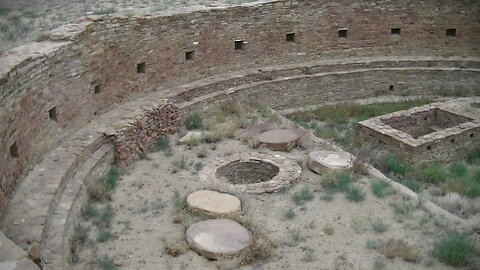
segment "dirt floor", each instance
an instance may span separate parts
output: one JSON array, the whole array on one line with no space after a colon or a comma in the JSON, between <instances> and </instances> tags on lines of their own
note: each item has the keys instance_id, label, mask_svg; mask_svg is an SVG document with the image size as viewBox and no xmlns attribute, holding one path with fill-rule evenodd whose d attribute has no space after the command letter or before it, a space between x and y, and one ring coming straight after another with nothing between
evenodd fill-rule
<instances>
[{"instance_id":1,"label":"dirt floor","mask_svg":"<svg viewBox=\"0 0 480 270\"><path fill-rule=\"evenodd\" d=\"M193 6L197 5L206 6L215 6L229 4L239 4L247 2L255 2L246 0L81 0L77 1L71 0L2 0L0 3L0 53L9 49L40 38L42 33L60 26L82 16L91 15L114 14L124 16L141 16L164 10Z\"/></svg>"},{"instance_id":2,"label":"dirt floor","mask_svg":"<svg viewBox=\"0 0 480 270\"><path fill-rule=\"evenodd\" d=\"M193 191L204 189L216 189L210 184L199 181L202 166L214 159L248 151L271 152L264 148L252 149L239 139L243 130L239 129L233 138L226 138L216 143L202 143L190 146L176 144L180 137L179 133L170 137L172 152L162 151L149 153L123 173L110 202L115 214L111 228L113 238L102 243L94 240L98 233L90 222L84 221L82 225L90 228L88 242L78 252L78 263L74 264L74 269L115 269L107 267L115 265L120 269L360 269L455 269L440 262L432 256L433 247L439 236L452 229L458 229L447 221L434 217L423 209L421 204L410 202L397 192L379 199L370 190L371 176L358 177L352 184L362 190L366 196L363 201L356 202L348 200L343 192L329 193L322 185L322 176L314 173L305 166L306 156L311 150L319 147L307 142L289 152L275 152L299 162L303 169L301 181L289 189L274 193L257 195L235 194L242 200L242 220L269 244L261 245L257 253L271 251L271 256L243 265L233 258L216 261L206 259L186 247L184 232L187 226L196 220L201 220L209 217L192 215L180 209L183 198ZM299 206L294 202L293 196L306 188L313 193L313 199L301 201ZM182 170L178 164L183 159L186 168ZM99 210L106 204L97 204Z\"/></svg>"}]
</instances>

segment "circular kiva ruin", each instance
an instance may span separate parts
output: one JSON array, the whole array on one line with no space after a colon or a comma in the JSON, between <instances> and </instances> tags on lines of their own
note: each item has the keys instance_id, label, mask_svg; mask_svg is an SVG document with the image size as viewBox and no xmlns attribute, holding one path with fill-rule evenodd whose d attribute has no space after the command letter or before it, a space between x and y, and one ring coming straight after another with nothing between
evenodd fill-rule
<instances>
[{"instance_id":1,"label":"circular kiva ruin","mask_svg":"<svg viewBox=\"0 0 480 270\"><path fill-rule=\"evenodd\" d=\"M232 6L188 8L174 12L166 11L137 16L86 16L52 31L41 41L29 43L1 54L0 77L0 269L101 269L148 269L191 262L191 269L211 269L212 265L231 258L239 266L263 260L268 269L293 269L302 263L315 266L338 265L351 270L358 260L351 255L365 245L354 241L352 225L345 225L353 211L367 220L376 220L366 213L385 213L379 220L391 220L396 231L406 230L398 224L422 215L453 223L463 229L479 222L480 205L474 172L477 156L468 152L480 148L480 1L415 1L281 0ZM348 153L337 146L343 142L334 136L345 133L344 126L330 128L334 117L294 122L288 115L327 105L340 111L336 104L367 104L385 100L426 100L432 101L379 115L357 118L355 139L369 149ZM359 263L369 270L377 254L400 269L417 267L402 265L431 259L446 270L453 266L432 254L433 239L417 243L384 241L382 248L365 250ZM424 190L440 198L423 201L414 185L390 179L440 161L448 165L459 159L468 161L467 169L452 167L447 176L425 182L437 184ZM382 196L418 202L408 219L385 211L396 202L379 201L368 185L378 180L395 190ZM424 258L394 260L388 251L387 242L409 246ZM383 152L407 161L404 166L389 156L383 166L371 166L359 156ZM336 207L347 200L359 202L363 193L354 188L363 186L368 193L366 201L350 207ZM85 259L107 250L120 254L115 260L104 257ZM235 108L254 103L258 110L245 109L246 117L232 119L242 113ZM472 179L472 189L450 188L466 179ZM331 192L345 192L326 207ZM101 247L87 248L92 233ZM444 178L455 174L459 180L449 186ZM328 241L335 226L339 241ZM179 233L179 238L170 246L167 238ZM349 243L332 250L325 250L334 243ZM365 210L383 203L384 207L377 212ZM343 179L344 187L336 187L335 176ZM446 200L459 196L454 207ZM297 226L284 225L296 217ZM144 246L132 246L141 238ZM186 130L198 129L185 138ZM149 223L142 215L146 213L151 214ZM246 222L248 211L255 216ZM402 232L410 239L421 238ZM264 231L251 224L262 224Z\"/></svg>"}]
</instances>

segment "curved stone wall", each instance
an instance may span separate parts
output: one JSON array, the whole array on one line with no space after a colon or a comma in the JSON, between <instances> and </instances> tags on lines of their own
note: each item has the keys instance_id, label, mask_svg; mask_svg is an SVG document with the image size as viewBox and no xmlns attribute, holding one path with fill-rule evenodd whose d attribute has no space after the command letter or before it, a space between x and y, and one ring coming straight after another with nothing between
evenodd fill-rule
<instances>
[{"instance_id":1,"label":"curved stone wall","mask_svg":"<svg viewBox=\"0 0 480 270\"><path fill-rule=\"evenodd\" d=\"M480 3L474 0L380 1L355 3L346 0L326 1L307 0L303 1L284 0L229 8L200 9L195 11L138 18L114 18L110 17L84 18L78 23L53 31L48 41L24 46L2 55L2 66L0 70L0 175L1 179L0 202L0 214L4 213L5 205L20 178L50 150L57 146L85 123L136 93L151 89L167 94L171 87L233 71L256 69L276 65L299 63L312 60L403 55L418 56L437 56L445 60L451 56L467 57L464 62L470 66L456 67L461 61L441 61L439 69L425 67L409 70L407 63L404 69L388 70L362 71L338 74L320 74L315 70L303 70L303 75L295 79L286 78L275 83L277 89L291 93L287 100L279 96L274 100L280 102L280 107L297 106L308 95L310 102L322 102L328 93L335 99L339 95L364 97L363 92L372 94L372 89L383 88L383 83L400 82L414 94L439 86L446 88L459 86L478 93L478 64L480 33L479 11ZM265 96L252 90L244 94L265 100ZM260 73L245 80L252 82L264 75ZM270 72L273 82L276 76L274 72ZM395 58L385 62L395 63ZM435 66L438 59L430 61Z\"/></svg>"}]
</instances>

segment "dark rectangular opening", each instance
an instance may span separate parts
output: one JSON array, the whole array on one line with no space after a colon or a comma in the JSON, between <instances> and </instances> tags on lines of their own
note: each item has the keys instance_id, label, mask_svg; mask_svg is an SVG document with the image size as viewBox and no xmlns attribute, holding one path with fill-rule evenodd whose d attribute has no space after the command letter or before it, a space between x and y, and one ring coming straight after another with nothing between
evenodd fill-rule
<instances>
[{"instance_id":1,"label":"dark rectangular opening","mask_svg":"<svg viewBox=\"0 0 480 270\"><path fill-rule=\"evenodd\" d=\"M101 93L101 88L100 84L96 84L98 85L95 85L94 90L93 89L94 94L98 94Z\"/></svg>"},{"instance_id":2,"label":"dark rectangular opening","mask_svg":"<svg viewBox=\"0 0 480 270\"><path fill-rule=\"evenodd\" d=\"M244 41L242 40L235 40L234 45L235 43L235 50L243 50L244 48Z\"/></svg>"},{"instance_id":3,"label":"dark rectangular opening","mask_svg":"<svg viewBox=\"0 0 480 270\"><path fill-rule=\"evenodd\" d=\"M287 33L286 36L286 41L289 42L295 42L295 33Z\"/></svg>"},{"instance_id":4,"label":"dark rectangular opening","mask_svg":"<svg viewBox=\"0 0 480 270\"><path fill-rule=\"evenodd\" d=\"M399 28L392 28L391 30L391 34L394 35L400 35L401 31L401 29Z\"/></svg>"},{"instance_id":5,"label":"dark rectangular opening","mask_svg":"<svg viewBox=\"0 0 480 270\"><path fill-rule=\"evenodd\" d=\"M141 62L143 63L138 63L137 66L137 73L145 73L145 62Z\"/></svg>"},{"instance_id":6,"label":"dark rectangular opening","mask_svg":"<svg viewBox=\"0 0 480 270\"><path fill-rule=\"evenodd\" d=\"M193 60L194 58L194 51L188 51L190 52L186 52L185 55L185 59L188 60Z\"/></svg>"},{"instance_id":7,"label":"dark rectangular opening","mask_svg":"<svg viewBox=\"0 0 480 270\"><path fill-rule=\"evenodd\" d=\"M345 29L342 29L338 30L338 37L341 38L347 38L347 31L349 30Z\"/></svg>"},{"instance_id":8,"label":"dark rectangular opening","mask_svg":"<svg viewBox=\"0 0 480 270\"><path fill-rule=\"evenodd\" d=\"M56 107L51 108L48 112L50 120L51 119L55 121L57 121L57 114Z\"/></svg>"},{"instance_id":9,"label":"dark rectangular opening","mask_svg":"<svg viewBox=\"0 0 480 270\"><path fill-rule=\"evenodd\" d=\"M19 157L18 150L16 142L14 142L10 147L10 153L11 157L16 158L18 158Z\"/></svg>"},{"instance_id":10,"label":"dark rectangular opening","mask_svg":"<svg viewBox=\"0 0 480 270\"><path fill-rule=\"evenodd\" d=\"M456 36L456 29L452 29L454 28L450 29L446 29L446 36Z\"/></svg>"},{"instance_id":11,"label":"dark rectangular opening","mask_svg":"<svg viewBox=\"0 0 480 270\"><path fill-rule=\"evenodd\" d=\"M389 91L393 91L394 89L394 85L389 85Z\"/></svg>"}]
</instances>

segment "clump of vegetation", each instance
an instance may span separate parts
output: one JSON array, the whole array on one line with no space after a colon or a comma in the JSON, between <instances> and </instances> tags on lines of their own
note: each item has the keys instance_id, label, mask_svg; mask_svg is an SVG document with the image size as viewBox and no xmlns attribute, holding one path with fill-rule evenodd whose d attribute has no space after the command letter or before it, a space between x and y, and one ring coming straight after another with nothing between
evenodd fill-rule
<instances>
[{"instance_id":1,"label":"clump of vegetation","mask_svg":"<svg viewBox=\"0 0 480 270\"><path fill-rule=\"evenodd\" d=\"M418 181L411 179L406 179L408 180L398 181L398 182L403 185L415 192L419 193L422 189L422 185Z\"/></svg>"},{"instance_id":2,"label":"clump of vegetation","mask_svg":"<svg viewBox=\"0 0 480 270\"><path fill-rule=\"evenodd\" d=\"M426 167L422 169L421 174L421 180L425 182L435 183L444 182L447 178L447 172L438 164L434 163L434 164L427 165Z\"/></svg>"},{"instance_id":3,"label":"clump of vegetation","mask_svg":"<svg viewBox=\"0 0 480 270\"><path fill-rule=\"evenodd\" d=\"M112 167L109 171L106 176L100 179L95 182L89 183L87 190L88 195L90 199L97 201L103 201L110 200L111 196L119 178L120 174L118 168Z\"/></svg>"},{"instance_id":4,"label":"clump of vegetation","mask_svg":"<svg viewBox=\"0 0 480 270\"><path fill-rule=\"evenodd\" d=\"M451 168L450 166L450 171L451 175L455 178L460 177L465 177L467 173L467 168L464 164L458 163L454 163L456 164L452 164Z\"/></svg>"},{"instance_id":5,"label":"clump of vegetation","mask_svg":"<svg viewBox=\"0 0 480 270\"><path fill-rule=\"evenodd\" d=\"M171 156L172 154L172 148L168 137L162 137L164 136L160 137L159 137L155 143L148 149L148 152L154 152L163 151L166 156Z\"/></svg>"},{"instance_id":6,"label":"clump of vegetation","mask_svg":"<svg viewBox=\"0 0 480 270\"><path fill-rule=\"evenodd\" d=\"M480 165L480 149L476 149L471 151L467 154L466 160L468 164L475 165Z\"/></svg>"},{"instance_id":7,"label":"clump of vegetation","mask_svg":"<svg viewBox=\"0 0 480 270\"><path fill-rule=\"evenodd\" d=\"M391 239L382 245L381 252L385 257L390 258L401 257L404 261L413 262L419 262L421 258L418 248L412 246L408 244L402 240L397 240Z\"/></svg>"},{"instance_id":8,"label":"clump of vegetation","mask_svg":"<svg viewBox=\"0 0 480 270\"><path fill-rule=\"evenodd\" d=\"M187 169L187 167L191 166L193 163L193 161L188 160L188 158L184 155L181 156L181 157L172 161L172 167L171 172L174 174L179 172L179 171Z\"/></svg>"},{"instance_id":9,"label":"clump of vegetation","mask_svg":"<svg viewBox=\"0 0 480 270\"><path fill-rule=\"evenodd\" d=\"M95 205L93 201L88 199L86 203L82 205L81 209L81 213L84 219L87 220L88 220L98 214L98 210Z\"/></svg>"},{"instance_id":10,"label":"clump of vegetation","mask_svg":"<svg viewBox=\"0 0 480 270\"><path fill-rule=\"evenodd\" d=\"M328 235L333 235L335 232L335 230L333 226L329 224L330 225L325 226L324 229L324 233L326 233Z\"/></svg>"},{"instance_id":11,"label":"clump of vegetation","mask_svg":"<svg viewBox=\"0 0 480 270\"><path fill-rule=\"evenodd\" d=\"M376 219L373 223L372 221L372 229L377 233L383 233L387 231L389 227L389 225L385 223L380 219Z\"/></svg>"},{"instance_id":12,"label":"clump of vegetation","mask_svg":"<svg viewBox=\"0 0 480 270\"><path fill-rule=\"evenodd\" d=\"M188 251L188 248L185 242L183 241L165 241L165 250L167 253L168 254L174 257L184 254Z\"/></svg>"},{"instance_id":13,"label":"clump of vegetation","mask_svg":"<svg viewBox=\"0 0 480 270\"><path fill-rule=\"evenodd\" d=\"M310 201L313 200L314 196L312 192L307 188L303 188L298 192L295 193L292 198L296 205L303 205L306 201Z\"/></svg>"},{"instance_id":14,"label":"clump of vegetation","mask_svg":"<svg viewBox=\"0 0 480 270\"><path fill-rule=\"evenodd\" d=\"M377 270L381 270L385 268L387 264L386 260L382 257L378 258L376 258L374 262L374 269Z\"/></svg>"},{"instance_id":15,"label":"clump of vegetation","mask_svg":"<svg viewBox=\"0 0 480 270\"><path fill-rule=\"evenodd\" d=\"M102 243L107 241L113 238L114 238L115 235L108 230L100 229L97 235L97 241Z\"/></svg>"},{"instance_id":16,"label":"clump of vegetation","mask_svg":"<svg viewBox=\"0 0 480 270\"><path fill-rule=\"evenodd\" d=\"M93 220L93 224L100 228L110 228L114 215L113 207L109 204L107 204L103 209L103 210L99 212L99 213Z\"/></svg>"},{"instance_id":17,"label":"clump of vegetation","mask_svg":"<svg viewBox=\"0 0 480 270\"><path fill-rule=\"evenodd\" d=\"M304 248L302 248L302 249L305 254L303 259L301 259L305 262L311 262L316 260L316 258L314 254L314 250L312 248L308 247Z\"/></svg>"},{"instance_id":18,"label":"clump of vegetation","mask_svg":"<svg viewBox=\"0 0 480 270\"><path fill-rule=\"evenodd\" d=\"M475 251L474 245L470 239L465 235L461 234L457 232L451 232L450 234L443 238L438 241L434 247L433 253L440 261L453 266L466 266L471 258Z\"/></svg>"},{"instance_id":19,"label":"clump of vegetation","mask_svg":"<svg viewBox=\"0 0 480 270\"><path fill-rule=\"evenodd\" d=\"M373 194L378 197L381 198L388 196L394 193L394 191L390 184L386 182L379 179L376 179L371 182L370 187Z\"/></svg>"},{"instance_id":20,"label":"clump of vegetation","mask_svg":"<svg viewBox=\"0 0 480 270\"><path fill-rule=\"evenodd\" d=\"M175 191L173 196L173 200L176 210L179 212L186 210L187 207L186 196L182 196L178 191Z\"/></svg>"},{"instance_id":21,"label":"clump of vegetation","mask_svg":"<svg viewBox=\"0 0 480 270\"><path fill-rule=\"evenodd\" d=\"M351 185L349 189L347 190L346 194L346 198L351 201L356 202L360 202L364 200L366 195L364 191L359 187L357 186Z\"/></svg>"},{"instance_id":22,"label":"clump of vegetation","mask_svg":"<svg viewBox=\"0 0 480 270\"><path fill-rule=\"evenodd\" d=\"M394 156L390 155L388 155L384 161L383 165L386 171L390 173L397 174L405 177L410 170L410 168L407 163L397 160Z\"/></svg>"},{"instance_id":23,"label":"clump of vegetation","mask_svg":"<svg viewBox=\"0 0 480 270\"><path fill-rule=\"evenodd\" d=\"M98 259L96 263L100 269L105 270L116 270L117 268L113 258L111 258L106 255L102 258Z\"/></svg>"},{"instance_id":24,"label":"clump of vegetation","mask_svg":"<svg viewBox=\"0 0 480 270\"><path fill-rule=\"evenodd\" d=\"M293 208L289 207L291 208L288 208L283 214L283 218L286 220L291 220L295 218L296 217L296 213L294 212Z\"/></svg>"},{"instance_id":25,"label":"clump of vegetation","mask_svg":"<svg viewBox=\"0 0 480 270\"><path fill-rule=\"evenodd\" d=\"M203 121L201 116L199 113L195 112L187 116L184 122L184 124L187 130L195 130L195 129L199 130L203 129Z\"/></svg>"}]
</instances>

